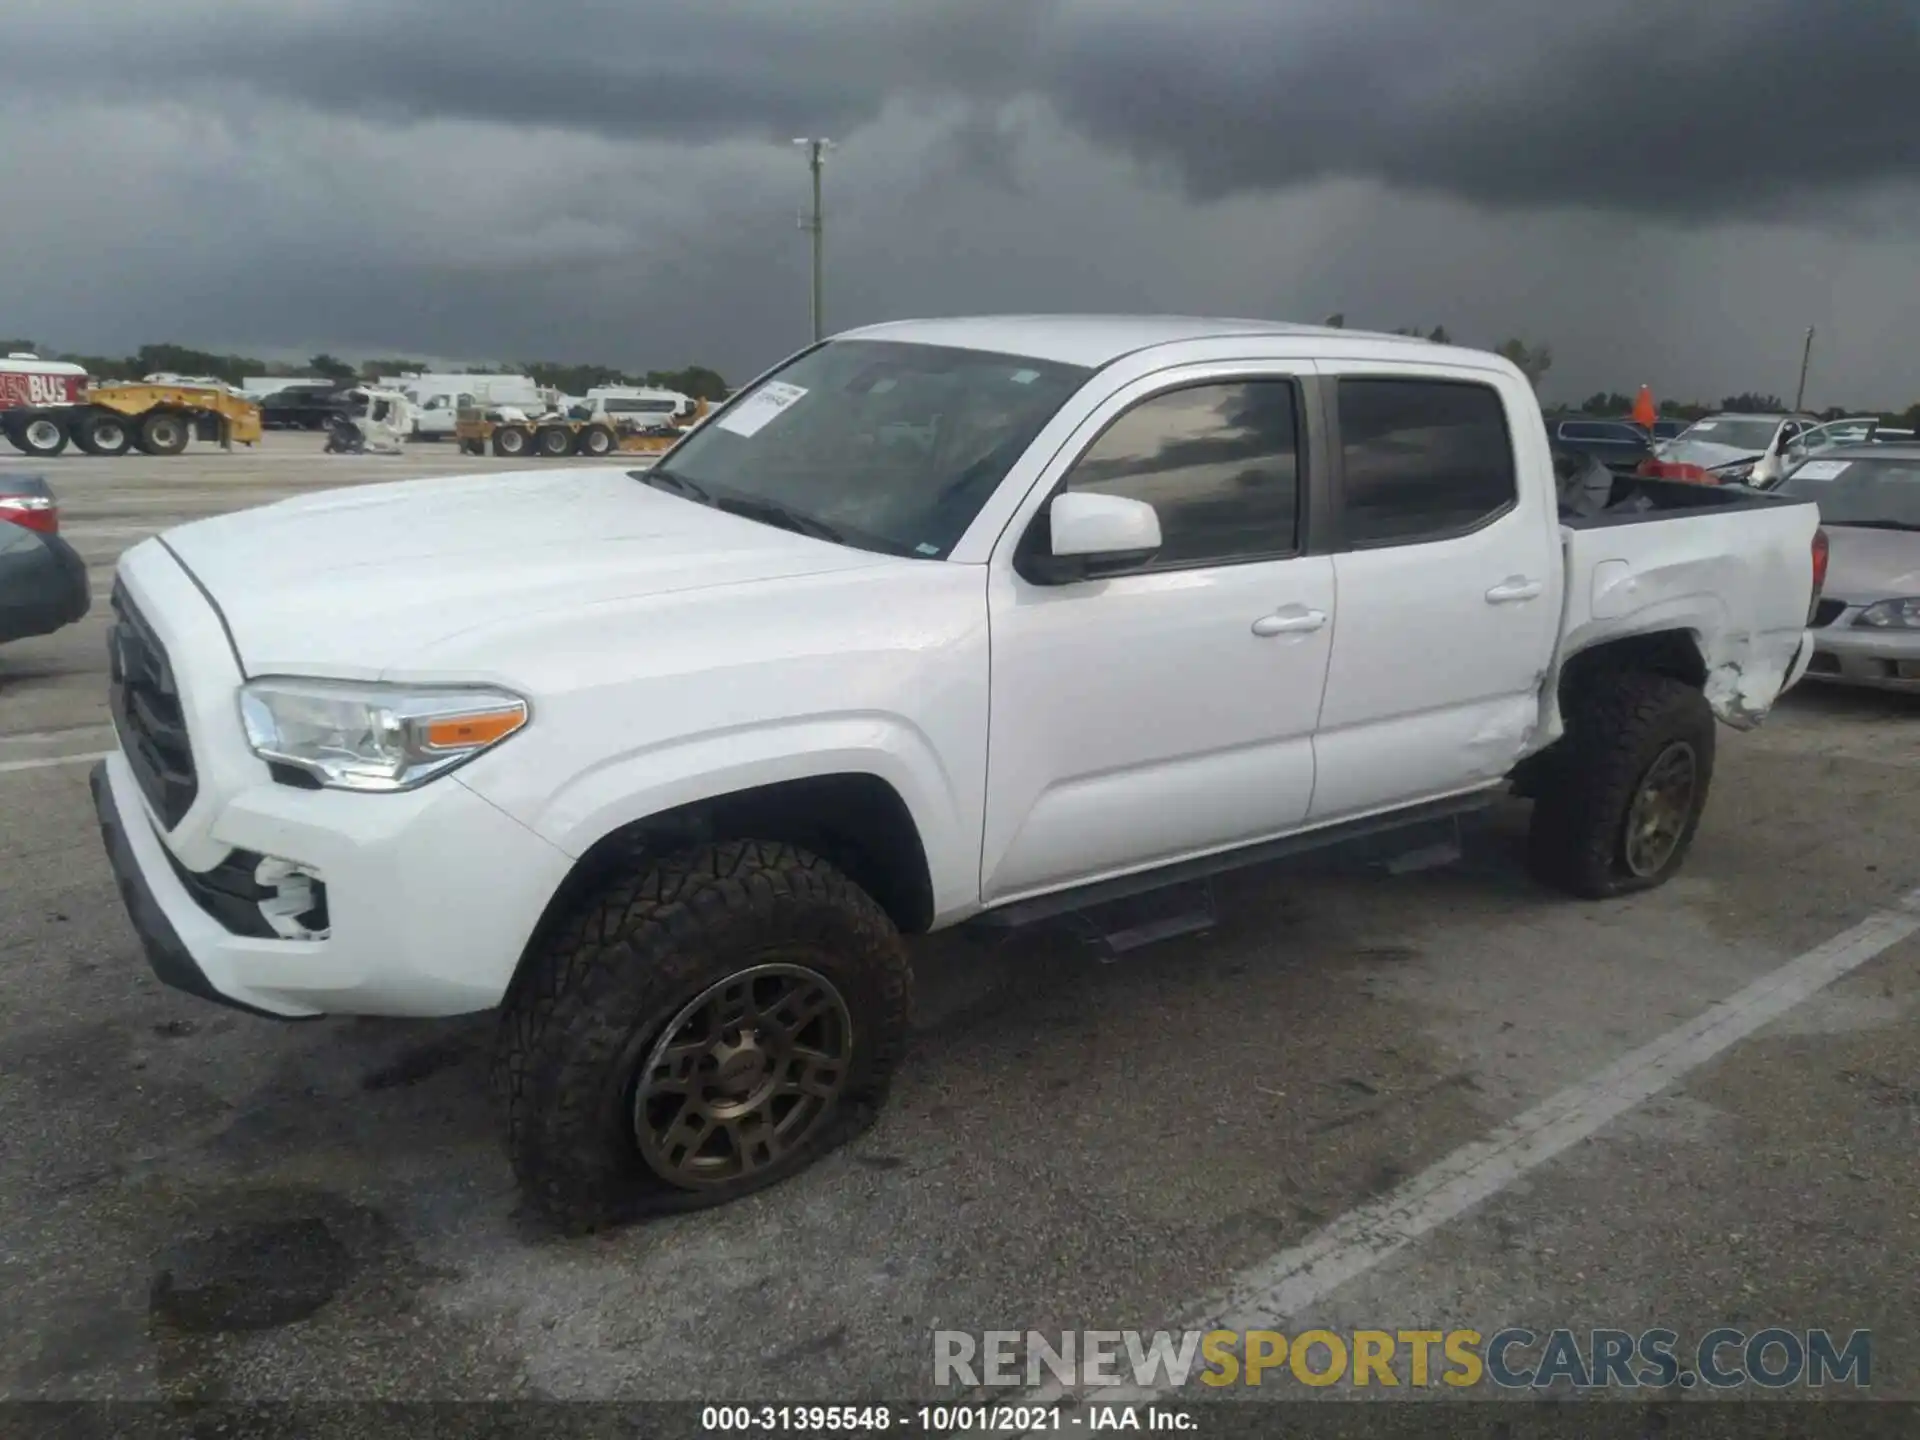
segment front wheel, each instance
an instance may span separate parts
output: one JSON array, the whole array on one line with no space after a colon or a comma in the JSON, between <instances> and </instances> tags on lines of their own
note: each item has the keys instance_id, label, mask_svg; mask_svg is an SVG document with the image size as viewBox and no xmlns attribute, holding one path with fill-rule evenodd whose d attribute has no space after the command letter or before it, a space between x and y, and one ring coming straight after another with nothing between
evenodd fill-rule
<instances>
[{"instance_id":1,"label":"front wheel","mask_svg":"<svg viewBox=\"0 0 1920 1440\"><path fill-rule=\"evenodd\" d=\"M1707 800L1715 754L1715 719L1699 688L1665 676L1625 671L1595 676L1568 706L1567 733L1544 758L1529 836L1530 863L1537 879L1583 898L1599 899L1654 888L1676 874L1691 846Z\"/></svg>"},{"instance_id":2,"label":"front wheel","mask_svg":"<svg viewBox=\"0 0 1920 1440\"><path fill-rule=\"evenodd\" d=\"M635 1216L721 1205L789 1177L866 1128L882 1104L907 1037L911 976L897 930L872 898L829 863L789 845L746 841L707 846L653 862L644 873L617 881L586 905L532 958L505 1005L494 1071L510 1159L528 1201L560 1228L576 1234Z\"/></svg>"},{"instance_id":3,"label":"front wheel","mask_svg":"<svg viewBox=\"0 0 1920 1440\"><path fill-rule=\"evenodd\" d=\"M618 444L611 428L598 424L590 424L581 431L578 442L578 453L594 457L603 457L612 453Z\"/></svg>"}]
</instances>

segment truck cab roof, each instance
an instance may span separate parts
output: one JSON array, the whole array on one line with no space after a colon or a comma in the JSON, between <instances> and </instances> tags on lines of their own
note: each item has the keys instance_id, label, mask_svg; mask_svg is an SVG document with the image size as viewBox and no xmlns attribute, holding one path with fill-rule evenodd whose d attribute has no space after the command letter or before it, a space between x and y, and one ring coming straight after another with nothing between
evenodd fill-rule
<instances>
[{"instance_id":1,"label":"truck cab roof","mask_svg":"<svg viewBox=\"0 0 1920 1440\"><path fill-rule=\"evenodd\" d=\"M919 319L890 322L841 333L836 339L894 341L1025 356L1095 369L1132 353L1168 344L1249 336L1367 341L1431 358L1438 347L1424 338L1257 319L1098 315L1012 315Z\"/></svg>"}]
</instances>

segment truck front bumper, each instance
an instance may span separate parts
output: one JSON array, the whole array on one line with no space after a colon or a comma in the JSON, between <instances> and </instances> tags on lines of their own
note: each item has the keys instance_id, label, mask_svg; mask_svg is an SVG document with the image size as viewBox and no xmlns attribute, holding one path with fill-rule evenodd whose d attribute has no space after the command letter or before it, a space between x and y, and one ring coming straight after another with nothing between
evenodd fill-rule
<instances>
[{"instance_id":1,"label":"truck front bumper","mask_svg":"<svg viewBox=\"0 0 1920 1440\"><path fill-rule=\"evenodd\" d=\"M230 798L212 826L213 835L240 856L272 857L324 882L327 927L306 938L285 938L245 909L251 902L206 883L215 872L192 872L171 854L156 828L125 756L117 751L95 767L90 785L110 865L153 971L164 983L200 997L277 1018L293 1019L328 1014L443 1016L489 1009L500 1003L534 928L571 864L565 855L449 777L419 791L389 796L297 790L269 783Z\"/></svg>"}]
</instances>

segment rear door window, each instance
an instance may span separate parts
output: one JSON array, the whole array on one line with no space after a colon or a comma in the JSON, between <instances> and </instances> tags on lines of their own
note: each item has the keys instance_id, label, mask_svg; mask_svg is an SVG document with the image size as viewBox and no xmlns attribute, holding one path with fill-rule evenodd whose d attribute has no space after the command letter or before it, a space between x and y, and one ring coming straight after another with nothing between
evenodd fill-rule
<instances>
[{"instance_id":1,"label":"rear door window","mask_svg":"<svg viewBox=\"0 0 1920 1440\"><path fill-rule=\"evenodd\" d=\"M1343 540L1354 546L1413 544L1465 534L1516 505L1518 492L1512 441L1501 396L1492 387L1471 382L1384 378L1342 378L1337 390L1342 468L1340 509Z\"/></svg>"}]
</instances>

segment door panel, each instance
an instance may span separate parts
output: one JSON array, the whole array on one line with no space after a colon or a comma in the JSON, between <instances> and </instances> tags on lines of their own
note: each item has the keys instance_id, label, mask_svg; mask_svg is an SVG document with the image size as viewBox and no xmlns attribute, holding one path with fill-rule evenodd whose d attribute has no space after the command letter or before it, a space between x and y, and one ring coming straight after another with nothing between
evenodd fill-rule
<instances>
[{"instance_id":1,"label":"door panel","mask_svg":"<svg viewBox=\"0 0 1920 1440\"><path fill-rule=\"evenodd\" d=\"M1318 776L1310 817L1317 823L1416 801L1499 779L1515 764L1539 717L1538 692L1554 651L1561 611L1561 575L1550 461L1523 409L1535 400L1490 373L1490 388L1347 367L1343 386L1380 382L1370 389L1336 391L1342 463L1335 475L1346 535L1366 548L1342 550L1333 560L1340 607L1316 746Z\"/></svg>"},{"instance_id":2,"label":"door panel","mask_svg":"<svg viewBox=\"0 0 1920 1440\"><path fill-rule=\"evenodd\" d=\"M1333 636L1333 562L1325 556L1124 577L1059 587L1033 587L1009 571L995 572L990 593L993 666L988 800L983 858L983 896L988 902L1282 834L1306 817L1314 786L1313 732ZM1254 623L1292 605L1330 617L1319 629L1257 636Z\"/></svg>"},{"instance_id":3,"label":"door panel","mask_svg":"<svg viewBox=\"0 0 1920 1440\"><path fill-rule=\"evenodd\" d=\"M1299 381L1311 365L1241 361L1184 368L1127 384L1094 410L1043 473L996 551L988 579L993 671L982 894L989 904L1267 838L1297 827L1306 817L1314 786L1313 734L1331 650L1334 610L1333 561L1303 554L1302 498L1310 489L1309 439L1320 423ZM1140 571L1064 584L1036 584L1021 575L1017 555L1046 548L1046 504L1062 486L1146 500L1161 517L1164 545L1153 563Z\"/></svg>"}]
</instances>

